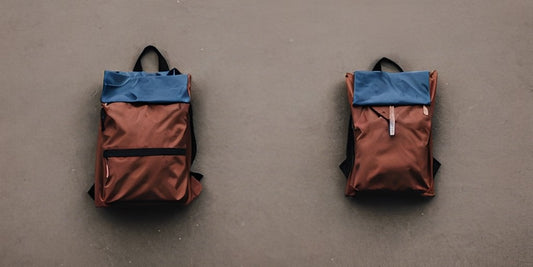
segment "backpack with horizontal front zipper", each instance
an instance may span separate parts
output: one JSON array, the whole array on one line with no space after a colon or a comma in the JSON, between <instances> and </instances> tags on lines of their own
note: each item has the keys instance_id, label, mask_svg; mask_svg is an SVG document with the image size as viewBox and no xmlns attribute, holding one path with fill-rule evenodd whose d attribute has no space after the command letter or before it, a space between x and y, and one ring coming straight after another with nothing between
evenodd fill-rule
<instances>
[{"instance_id":1,"label":"backpack with horizontal front zipper","mask_svg":"<svg viewBox=\"0 0 533 267\"><path fill-rule=\"evenodd\" d=\"M166 60L154 46L147 46L140 55L132 72L112 71L105 71L103 89L101 99L101 112L97 144L95 176L95 183L89 192L98 207L122 205L141 205L163 203L188 204L201 193L202 187L199 181L203 176L190 170L196 154L196 149L190 100L191 96L191 75L182 74L176 69L169 70ZM156 52L159 62L159 72L151 73L142 71L141 58L149 52Z\"/></svg>"},{"instance_id":2,"label":"backpack with horizontal front zipper","mask_svg":"<svg viewBox=\"0 0 533 267\"><path fill-rule=\"evenodd\" d=\"M437 82L437 71L420 71L404 72L400 66L388 58L383 58L377 62L372 71L358 71L346 74L346 84L351 111L346 154L346 160L339 166L347 178L345 193L348 196L355 196L363 192L409 193L422 196L434 196L434 176L441 164L432 157L432 132L431 127L434 108ZM381 63L389 63L399 70L398 74L381 71Z\"/></svg>"}]
</instances>

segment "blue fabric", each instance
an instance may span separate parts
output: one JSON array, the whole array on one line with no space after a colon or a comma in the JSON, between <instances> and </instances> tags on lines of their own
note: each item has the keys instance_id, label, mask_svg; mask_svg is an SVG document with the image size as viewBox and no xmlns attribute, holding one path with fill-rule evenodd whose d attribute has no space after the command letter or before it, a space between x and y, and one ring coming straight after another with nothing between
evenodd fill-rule
<instances>
[{"instance_id":1,"label":"blue fabric","mask_svg":"<svg viewBox=\"0 0 533 267\"><path fill-rule=\"evenodd\" d=\"M105 103L118 102L130 102L163 103L190 102L190 97L187 89L188 85L188 75L168 75L168 71L152 73L142 72L134 72L104 71L104 81L103 90L101 98L101 102Z\"/></svg>"},{"instance_id":2,"label":"blue fabric","mask_svg":"<svg viewBox=\"0 0 533 267\"><path fill-rule=\"evenodd\" d=\"M356 71L354 74L354 92L353 105L368 105L372 106L376 105L425 105L430 104L429 79L429 71L424 71L404 72L394 73L375 71Z\"/></svg>"}]
</instances>

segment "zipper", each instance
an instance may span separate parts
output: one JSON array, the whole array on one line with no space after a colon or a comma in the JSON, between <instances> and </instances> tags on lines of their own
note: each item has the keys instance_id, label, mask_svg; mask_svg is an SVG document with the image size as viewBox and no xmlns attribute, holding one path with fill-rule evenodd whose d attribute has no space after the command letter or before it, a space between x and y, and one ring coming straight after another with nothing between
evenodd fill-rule
<instances>
[{"instance_id":1,"label":"zipper","mask_svg":"<svg viewBox=\"0 0 533 267\"><path fill-rule=\"evenodd\" d=\"M180 155L186 155L186 149L182 148L137 148L135 149L114 149L104 150L103 153L104 158L115 157L133 157L154 156Z\"/></svg>"},{"instance_id":2,"label":"zipper","mask_svg":"<svg viewBox=\"0 0 533 267\"><path fill-rule=\"evenodd\" d=\"M105 177L107 181L110 177L109 162L109 157L133 157L156 156L161 156L182 155L186 155L186 149L182 148L137 148L135 149L111 149L103 151L103 155L105 162L105 173L106 171Z\"/></svg>"}]
</instances>

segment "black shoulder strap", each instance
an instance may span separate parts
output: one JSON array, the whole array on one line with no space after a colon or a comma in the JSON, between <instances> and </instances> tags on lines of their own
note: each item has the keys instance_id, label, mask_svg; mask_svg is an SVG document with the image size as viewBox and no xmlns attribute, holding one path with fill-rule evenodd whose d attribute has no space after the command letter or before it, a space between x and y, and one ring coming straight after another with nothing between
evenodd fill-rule
<instances>
[{"instance_id":1,"label":"black shoulder strap","mask_svg":"<svg viewBox=\"0 0 533 267\"><path fill-rule=\"evenodd\" d=\"M156 53L158 57L159 71L169 71L169 67L167 62L157 48L151 45L146 46L139 56L135 64L133 71L137 72L138 71L143 71L141 60L146 54L150 52L154 52Z\"/></svg>"},{"instance_id":2,"label":"black shoulder strap","mask_svg":"<svg viewBox=\"0 0 533 267\"><path fill-rule=\"evenodd\" d=\"M347 141L346 156L345 160L339 165L339 167L345 176L347 178L348 178L353 168L355 155L354 146L355 146L353 126L353 119L350 112ZM381 71L382 69L381 64L385 62L392 65L400 72L404 72L402 68L398 64L386 57L382 57L374 66L372 70L375 71ZM433 158L433 176L435 176L437 172L441 165L439 161Z\"/></svg>"},{"instance_id":3,"label":"black shoulder strap","mask_svg":"<svg viewBox=\"0 0 533 267\"><path fill-rule=\"evenodd\" d=\"M93 184L88 191L89 192L87 192L90 197L94 200L95 196L95 187L94 182Z\"/></svg>"},{"instance_id":4,"label":"black shoulder strap","mask_svg":"<svg viewBox=\"0 0 533 267\"><path fill-rule=\"evenodd\" d=\"M189 113L191 132L191 145L192 143L191 152L191 167L196 157L197 151L197 145L194 128L193 120L193 116L192 105L189 105ZM191 175L199 181L203 178L203 175L199 173L193 172L191 170Z\"/></svg>"},{"instance_id":5,"label":"black shoulder strap","mask_svg":"<svg viewBox=\"0 0 533 267\"><path fill-rule=\"evenodd\" d=\"M354 141L353 120L351 114L350 116L348 128L348 134L346 152L346 157L344 161L339 165L339 167L345 176L347 178L348 178L353 167L354 163L354 159L355 155L354 150Z\"/></svg>"}]
</instances>

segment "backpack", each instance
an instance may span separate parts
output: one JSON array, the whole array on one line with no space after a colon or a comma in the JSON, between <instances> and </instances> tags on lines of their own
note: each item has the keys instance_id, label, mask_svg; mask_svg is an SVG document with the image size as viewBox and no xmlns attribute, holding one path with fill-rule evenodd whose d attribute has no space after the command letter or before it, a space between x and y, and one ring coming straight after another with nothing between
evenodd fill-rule
<instances>
[{"instance_id":1,"label":"backpack","mask_svg":"<svg viewBox=\"0 0 533 267\"><path fill-rule=\"evenodd\" d=\"M400 66L388 58L382 58L377 62L372 71L358 71L346 74L346 83L351 112L346 153L346 158L340 167L347 179L345 195L350 196L356 196L363 192L384 193L406 193L429 197L434 195L434 176L441 164L432 157L432 136L431 127L434 108L437 82L437 71L422 71L404 72ZM381 63L388 63L394 66L400 72L396 73L382 72L381 68Z\"/></svg>"},{"instance_id":2,"label":"backpack","mask_svg":"<svg viewBox=\"0 0 533 267\"><path fill-rule=\"evenodd\" d=\"M189 171L196 155L196 142L194 134L191 103L191 75L182 74L176 69L169 70L166 60L154 46L147 46L140 55L132 72L112 71L105 71L101 102L101 110L96 155L95 182L89 193L93 198L97 207L162 203L188 204L201 193L202 187L199 181L203 175ZM156 52L159 62L159 71L154 74L142 71L141 58L149 52Z\"/></svg>"}]
</instances>

